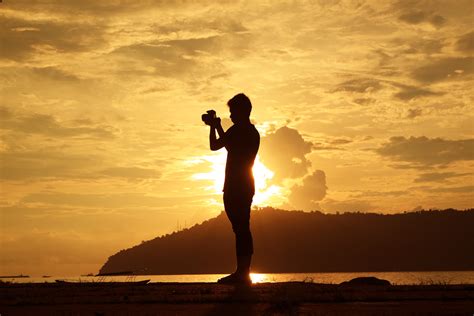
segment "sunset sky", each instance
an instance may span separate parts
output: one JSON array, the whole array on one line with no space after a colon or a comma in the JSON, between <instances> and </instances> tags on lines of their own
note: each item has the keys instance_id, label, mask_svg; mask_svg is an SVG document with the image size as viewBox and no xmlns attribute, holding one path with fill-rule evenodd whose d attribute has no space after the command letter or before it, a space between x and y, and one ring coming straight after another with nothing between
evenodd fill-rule
<instances>
[{"instance_id":1,"label":"sunset sky","mask_svg":"<svg viewBox=\"0 0 474 316\"><path fill-rule=\"evenodd\" d=\"M253 103L252 120L262 136L255 172L258 190L254 205L332 213L350 211L390 213L431 208L469 208L474 206L474 132L473 105L474 50L473 1L333 1L190 1L4 0L0 5L0 213L0 274L71 274L96 273L107 257L119 250L216 216L223 209L221 192L226 151L210 152L207 127L201 121L201 114L212 108L223 118L224 128L231 126L226 100L243 91Z\"/></svg>"}]
</instances>

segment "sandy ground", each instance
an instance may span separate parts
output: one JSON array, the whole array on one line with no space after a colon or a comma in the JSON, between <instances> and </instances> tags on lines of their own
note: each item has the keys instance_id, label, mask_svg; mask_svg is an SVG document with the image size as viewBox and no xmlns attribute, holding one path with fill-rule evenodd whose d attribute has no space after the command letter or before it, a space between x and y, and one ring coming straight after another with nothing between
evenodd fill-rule
<instances>
[{"instance_id":1,"label":"sandy ground","mask_svg":"<svg viewBox=\"0 0 474 316\"><path fill-rule=\"evenodd\" d=\"M474 285L350 286L292 282L290 283L274 283L256 284L250 287L237 287L207 283L155 283L144 285L131 285L90 283L74 284L0 284L0 316L9 315L188 315L375 315L474 315Z\"/></svg>"}]
</instances>

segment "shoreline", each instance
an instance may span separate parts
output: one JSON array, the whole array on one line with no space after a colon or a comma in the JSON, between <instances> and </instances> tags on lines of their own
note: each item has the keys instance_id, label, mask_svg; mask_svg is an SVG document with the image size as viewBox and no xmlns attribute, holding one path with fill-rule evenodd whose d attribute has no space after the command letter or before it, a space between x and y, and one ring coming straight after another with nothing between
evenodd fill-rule
<instances>
[{"instance_id":1,"label":"shoreline","mask_svg":"<svg viewBox=\"0 0 474 316\"><path fill-rule=\"evenodd\" d=\"M56 315L72 312L79 315L147 315L159 313L165 315L185 315L191 313L195 315L213 315L224 314L228 315L289 314L302 314L325 315L336 311L340 315L373 315L382 312L386 315L411 314L415 315L434 314L441 315L464 314L471 315L474 311L474 285L469 284L403 285L348 285L322 284L306 282L258 283L248 287L240 287L210 283L149 283L144 285L95 283L84 282L71 284L41 283L0 283L0 313L7 315Z\"/></svg>"}]
</instances>

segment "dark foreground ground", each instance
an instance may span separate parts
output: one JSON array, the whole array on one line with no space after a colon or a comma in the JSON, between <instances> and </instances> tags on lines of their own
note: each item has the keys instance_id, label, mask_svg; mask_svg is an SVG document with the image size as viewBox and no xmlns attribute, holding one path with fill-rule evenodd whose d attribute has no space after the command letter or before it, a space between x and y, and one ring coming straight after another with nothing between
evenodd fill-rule
<instances>
[{"instance_id":1,"label":"dark foreground ground","mask_svg":"<svg viewBox=\"0 0 474 316\"><path fill-rule=\"evenodd\" d=\"M145 285L90 283L66 284L10 284L0 283L0 316L16 315L193 315L381 315L474 315L474 285L450 285L356 286L295 282L255 284L249 288L244 288L208 283L153 283Z\"/></svg>"}]
</instances>

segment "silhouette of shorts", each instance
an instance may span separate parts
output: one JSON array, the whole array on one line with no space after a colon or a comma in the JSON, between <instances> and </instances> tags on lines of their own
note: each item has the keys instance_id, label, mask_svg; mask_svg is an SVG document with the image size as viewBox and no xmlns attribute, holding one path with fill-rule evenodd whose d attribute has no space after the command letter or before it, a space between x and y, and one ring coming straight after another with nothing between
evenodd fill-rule
<instances>
[{"instance_id":1,"label":"silhouette of shorts","mask_svg":"<svg viewBox=\"0 0 474 316\"><path fill-rule=\"evenodd\" d=\"M250 214L253 194L249 193L232 191L225 190L223 196L225 211L232 225L232 228L234 232L236 241L236 252L237 256L253 255L253 242L250 227Z\"/></svg>"}]
</instances>

